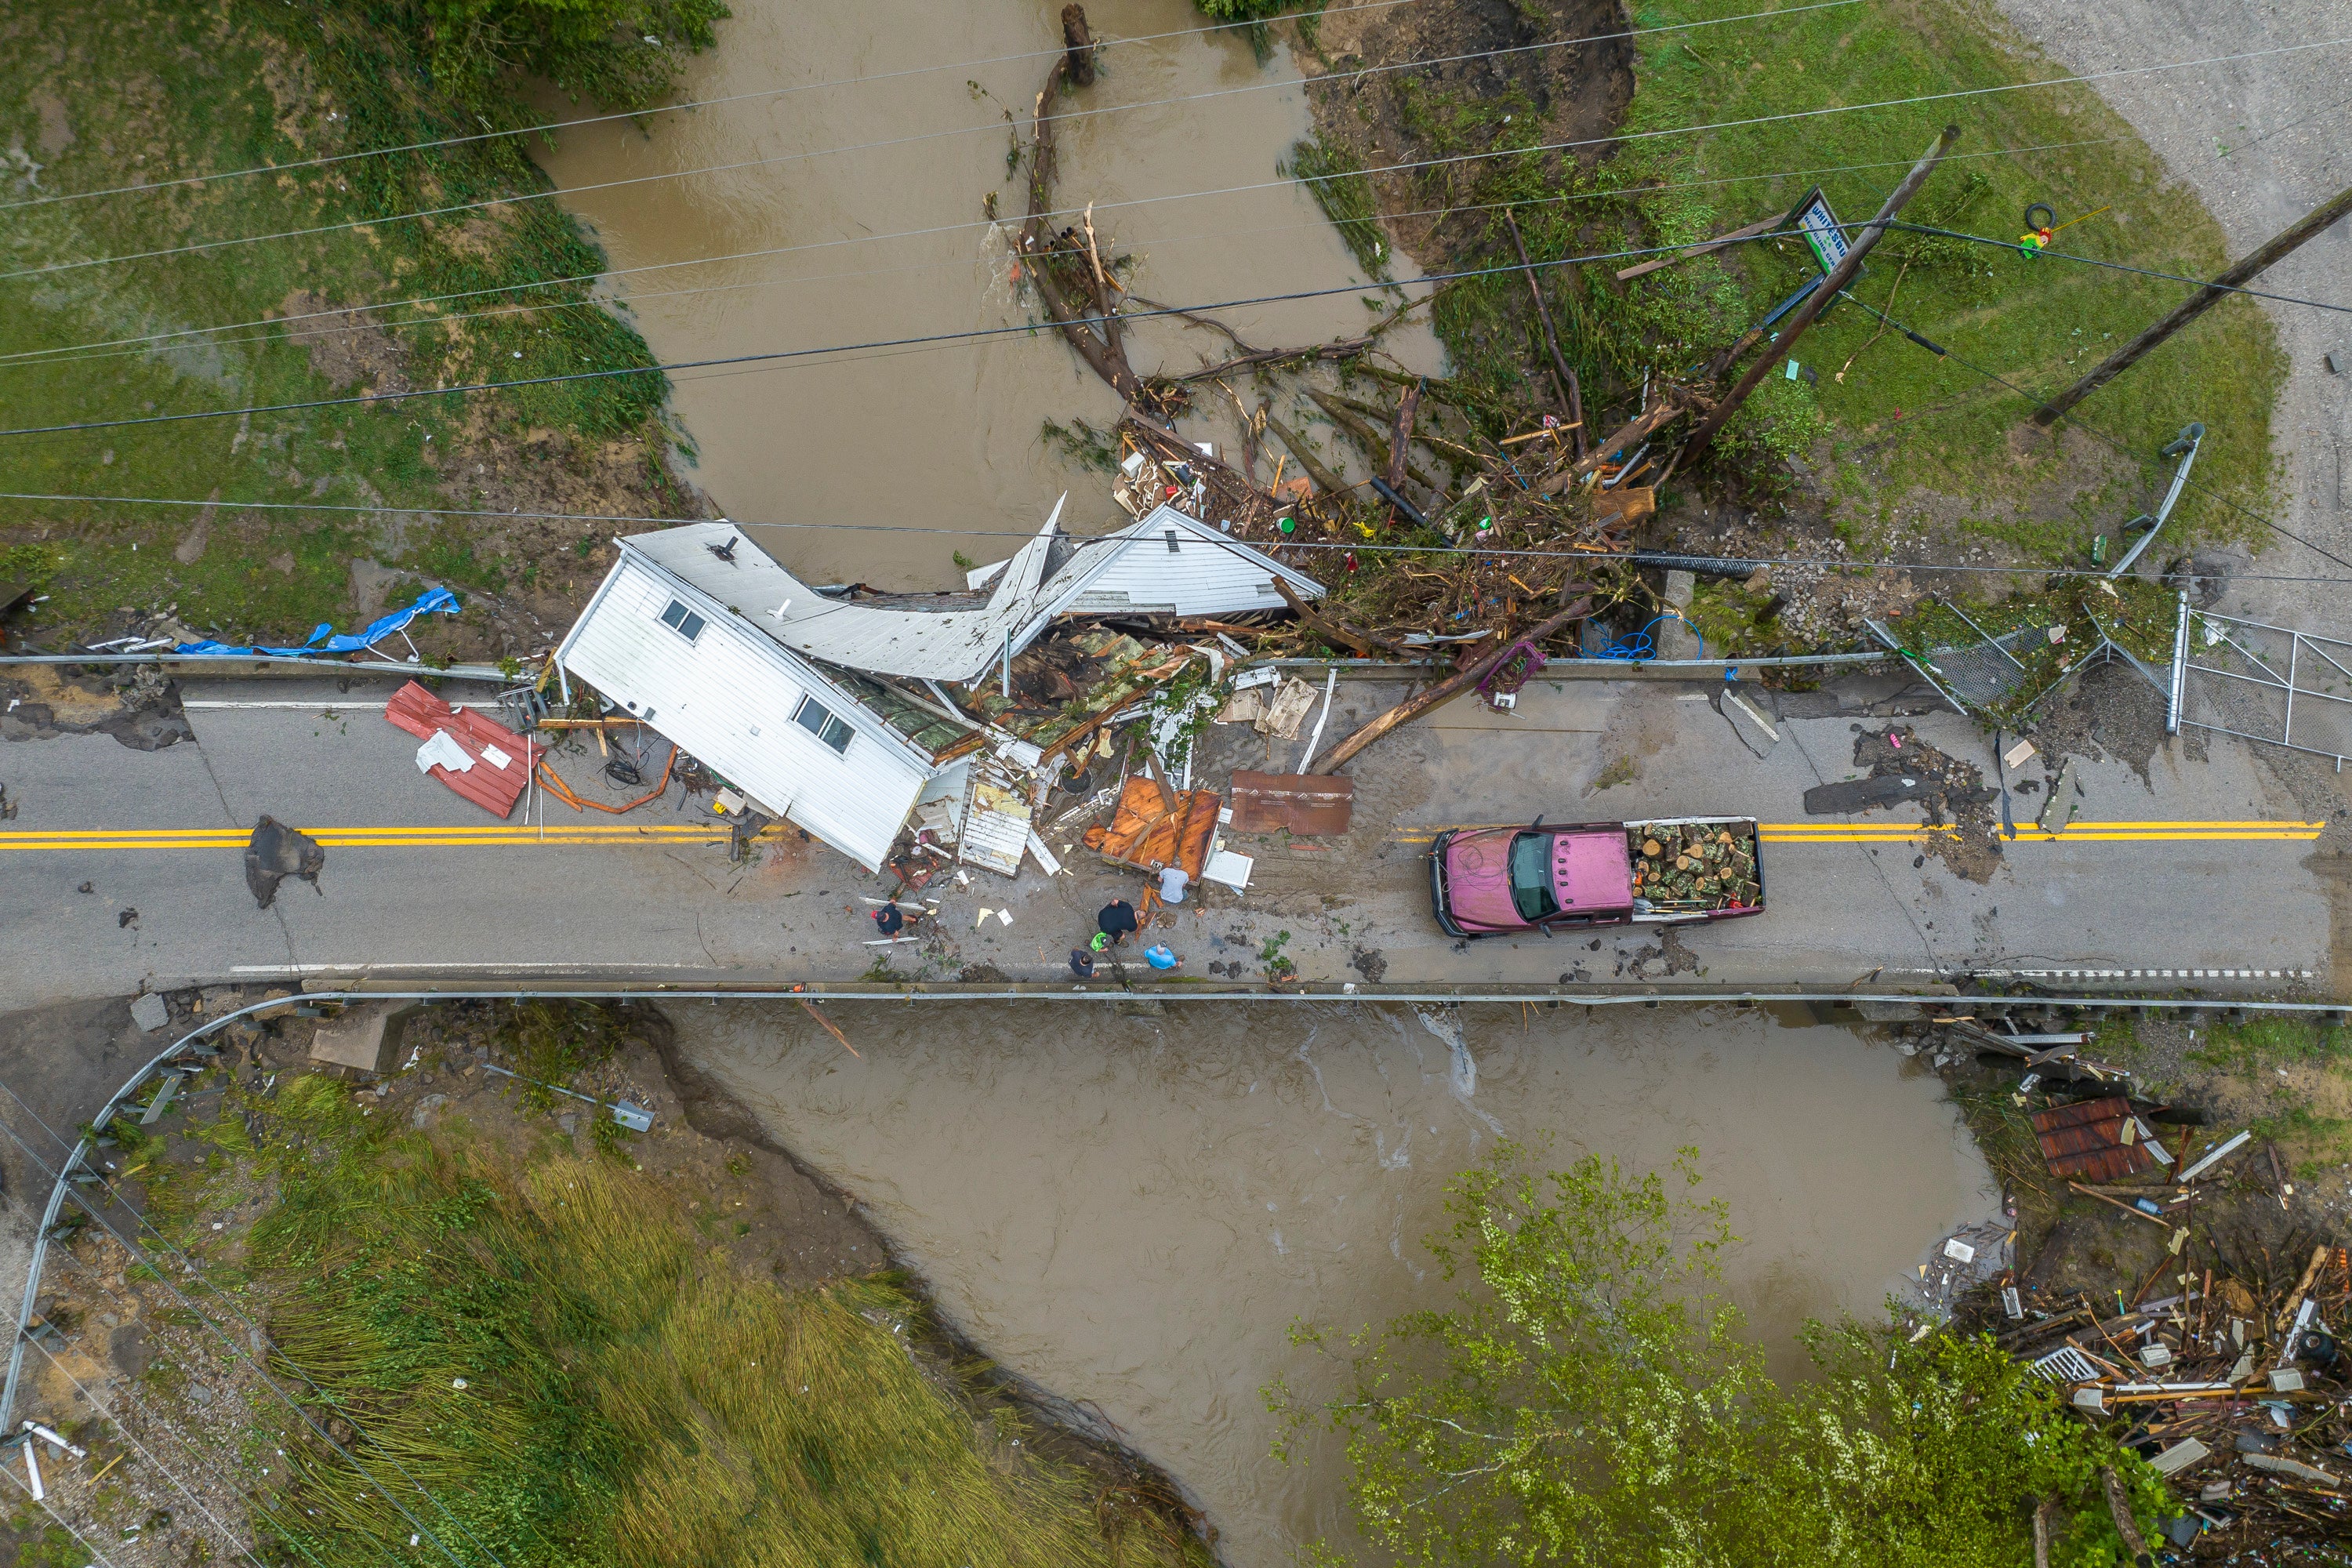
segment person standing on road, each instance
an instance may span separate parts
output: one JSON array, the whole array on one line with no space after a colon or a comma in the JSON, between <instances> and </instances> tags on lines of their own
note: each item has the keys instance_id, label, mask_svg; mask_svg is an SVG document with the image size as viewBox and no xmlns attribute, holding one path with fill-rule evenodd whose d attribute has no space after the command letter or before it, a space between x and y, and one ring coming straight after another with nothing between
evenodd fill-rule
<instances>
[{"instance_id":1,"label":"person standing on road","mask_svg":"<svg viewBox=\"0 0 2352 1568\"><path fill-rule=\"evenodd\" d=\"M894 938L899 934L905 924L904 913L893 900L873 912L873 919L882 937Z\"/></svg>"},{"instance_id":2,"label":"person standing on road","mask_svg":"<svg viewBox=\"0 0 2352 1568\"><path fill-rule=\"evenodd\" d=\"M1081 980L1090 980L1096 976L1096 963L1091 952L1087 949L1072 950L1069 958L1069 967L1076 977Z\"/></svg>"},{"instance_id":3,"label":"person standing on road","mask_svg":"<svg viewBox=\"0 0 2352 1568\"><path fill-rule=\"evenodd\" d=\"M1127 936L1139 930L1136 912L1132 905L1123 899L1118 899L1106 905L1097 914L1098 931L1113 944L1123 943Z\"/></svg>"},{"instance_id":4,"label":"person standing on road","mask_svg":"<svg viewBox=\"0 0 2352 1568\"><path fill-rule=\"evenodd\" d=\"M1168 971L1181 970L1184 963L1165 943L1157 943L1145 950L1144 957L1153 970Z\"/></svg>"},{"instance_id":5,"label":"person standing on road","mask_svg":"<svg viewBox=\"0 0 2352 1568\"><path fill-rule=\"evenodd\" d=\"M1190 877L1179 865L1169 865L1160 868L1159 896L1162 903L1171 907L1182 904Z\"/></svg>"}]
</instances>

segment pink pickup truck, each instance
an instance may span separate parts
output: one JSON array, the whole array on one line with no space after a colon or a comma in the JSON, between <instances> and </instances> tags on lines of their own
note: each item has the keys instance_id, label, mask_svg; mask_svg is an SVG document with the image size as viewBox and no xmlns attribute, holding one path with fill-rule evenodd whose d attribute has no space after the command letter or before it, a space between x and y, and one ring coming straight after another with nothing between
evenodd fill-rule
<instances>
[{"instance_id":1,"label":"pink pickup truck","mask_svg":"<svg viewBox=\"0 0 2352 1568\"><path fill-rule=\"evenodd\" d=\"M1435 919L1450 935L1467 937L1623 924L1685 924L1757 914L1764 906L1764 885L1756 821L1736 817L1544 825L1540 817L1532 826L1453 829L1438 834L1428 855Z\"/></svg>"}]
</instances>

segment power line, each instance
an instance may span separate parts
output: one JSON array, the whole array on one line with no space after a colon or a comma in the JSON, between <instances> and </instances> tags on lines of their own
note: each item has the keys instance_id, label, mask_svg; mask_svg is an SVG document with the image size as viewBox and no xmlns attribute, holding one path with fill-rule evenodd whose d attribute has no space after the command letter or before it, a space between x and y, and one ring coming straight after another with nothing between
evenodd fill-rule
<instances>
[{"instance_id":1,"label":"power line","mask_svg":"<svg viewBox=\"0 0 2352 1568\"><path fill-rule=\"evenodd\" d=\"M478 509L256 501L0 491L0 500L213 509L233 511L249 510L660 525L668 527L705 521L724 521L740 528L1031 541L1034 530L965 529L914 525L775 521L740 518L690 519L648 515L497 510ZM1801 566L1873 571L1912 570L2002 575L2105 576L2104 569L2032 565L1966 565L1927 561L1841 556L1740 555L1727 558L1771 566ZM1580 550L1543 550L1508 546L1466 546L1356 543L1286 540L1277 542L1283 551L1339 552L1364 554L1454 554L1586 561L1629 560L1630 555ZM2235 573L2231 580L2352 585L2352 578Z\"/></svg>"},{"instance_id":2,"label":"power line","mask_svg":"<svg viewBox=\"0 0 2352 1568\"><path fill-rule=\"evenodd\" d=\"M264 1567L250 1547L241 1544L232 1528L218 1518L178 1474L159 1461L131 1431L126 1423L67 1368L63 1362L38 1341L32 1342L57 1372L66 1378L100 1415L111 1423L138 1455L173 1485L222 1535L224 1541L257 1568ZM166 1424L164 1428L191 1458L204 1463L186 1439ZM221 1473L216 1468L204 1465L217 1476Z\"/></svg>"},{"instance_id":3,"label":"power line","mask_svg":"<svg viewBox=\"0 0 2352 1568\"><path fill-rule=\"evenodd\" d=\"M362 160L513 137L525 137L624 120L638 121L656 116L757 100L1030 60L1061 55L1066 50L1056 47L739 93L667 104L646 110L599 114L574 120L543 122L519 129L484 132L296 161L179 177L148 184L54 195L0 205L0 211L131 194L145 194L258 174L276 174ZM1234 24L1215 24L1206 26L1097 41L1098 49L1129 46L1231 30ZM1383 10L1417 0L1368 0L1357 9L1367 11Z\"/></svg>"},{"instance_id":4,"label":"power line","mask_svg":"<svg viewBox=\"0 0 2352 1568\"><path fill-rule=\"evenodd\" d=\"M32 1500L54 1521L68 1531L81 1546L91 1554L94 1563L101 1568L113 1568L110 1559L52 1506L45 1495ZM0 1466L0 1473L5 1473L18 1489L32 1496L27 1480L16 1477L13 1467Z\"/></svg>"},{"instance_id":5,"label":"power line","mask_svg":"<svg viewBox=\"0 0 2352 1568\"><path fill-rule=\"evenodd\" d=\"M2352 313L2352 306L2278 294L2240 286L2221 284L2203 279L2132 266L2076 254L2044 249L2035 252L2035 260L2044 258L2074 261L2103 268L2247 295L2255 298L2343 313ZM1885 225L1888 228L1951 237L2007 249L2015 249L2018 243L1933 226L1895 221ZM1847 223L1842 228L1857 229L1867 226Z\"/></svg>"},{"instance_id":6,"label":"power line","mask_svg":"<svg viewBox=\"0 0 2352 1568\"><path fill-rule=\"evenodd\" d=\"M982 220L711 256L331 310L1 354L0 369L10 362L71 363L89 351L139 343L159 343L215 332L277 326L365 311L386 310L695 267L717 265L822 249L1006 226L1004 220ZM1827 166L1570 193L1528 199L1374 215L1392 218L1529 206L1625 196L1909 166L1910 160ZM1308 181L1282 180L1094 204L1094 211L1103 212L1285 187ZM2128 135L1952 154L1946 162L2065 150L2133 139ZM1406 163L1360 170L1365 175L1412 171L1424 164ZM429 316L417 322L383 323L403 327L466 319L461 316ZM1042 213L1045 217L1076 216L1087 209L1075 207ZM678 290L622 299L672 297L701 290ZM1201 236L1174 236L1146 243L1171 243Z\"/></svg>"},{"instance_id":7,"label":"power line","mask_svg":"<svg viewBox=\"0 0 2352 1568\"><path fill-rule=\"evenodd\" d=\"M572 373L529 378L179 414L160 415L43 426L0 429L0 437L56 434L360 405L378 405L422 398L738 365L786 362L822 355L1027 335L1045 330L1039 322L1030 322L818 347ZM1115 313L1120 323L1346 294L1361 294L1366 285L1353 283L1188 306L1170 306ZM1681 244L1596 253L1533 263L1533 268L1549 268L1596 261L1644 257L1687 248ZM1515 264L1424 275L1412 282L1434 284L1527 270ZM1751 237L1751 242L1800 236L1801 230L1775 230ZM1091 315L1074 318L1064 325L1099 326L1112 318Z\"/></svg>"},{"instance_id":8,"label":"power line","mask_svg":"<svg viewBox=\"0 0 2352 1568\"><path fill-rule=\"evenodd\" d=\"M845 153L875 150L1002 128L1000 121L984 125L639 176L558 190L526 193L409 213L384 215L268 235L238 237L111 257L85 258L0 273L0 282L123 262L153 259L443 216L709 174L728 172ZM2337 46L2352 40L2348 37L2108 71L1754 117L1736 121L1622 132L1612 135L1453 155L1396 166L1389 172L1707 132L1985 96L2045 87L2081 84L2174 69L2189 68ZM1298 84L1278 81L1051 116L1056 122ZM1417 68L1433 62L1412 62L1402 67L1365 68L1359 75L1385 69ZM1312 80L1333 81L1344 72Z\"/></svg>"},{"instance_id":9,"label":"power line","mask_svg":"<svg viewBox=\"0 0 2352 1568\"><path fill-rule=\"evenodd\" d=\"M2207 495L2227 508L2323 556L2337 565L2352 569L2352 561L2345 560L2264 515L2252 510L2193 476L2187 481L2188 487ZM1941 351L1969 370L2019 395L2038 409L2048 405L2043 398L1985 366L1979 365L1955 351L1946 349ZM2070 412L2066 416L2070 423L2126 457L2137 457L2129 446ZM1921 341L1915 331L1848 292L1843 295L1875 318L1917 342ZM2336 581L2332 579L2286 579L2281 580L2321 582Z\"/></svg>"},{"instance_id":10,"label":"power line","mask_svg":"<svg viewBox=\"0 0 2352 1568\"><path fill-rule=\"evenodd\" d=\"M150 1268L154 1277L236 1357L253 1366L262 1381L323 1444L350 1458L362 1477L396 1510L412 1528L458 1568L468 1568L429 1527L415 1516L383 1483L362 1468L357 1455L337 1445L320 1425L269 1375L267 1368L188 1297L163 1269ZM131 1258L143 1258L142 1251L107 1219L84 1192L43 1161L4 1118L0 1118L0 1130L40 1172L63 1189ZM133 1205L124 1204L139 1224L191 1274L202 1280L241 1322L258 1336L261 1331L183 1252ZM397 1458L385 1454L383 1459L406 1482L433 1501L436 1507L500 1568L500 1560L444 1504L411 1475ZM0 1078L0 1090L4 1090L62 1148L66 1141ZM314 1393L331 1405L336 1404L301 1368L280 1353ZM110 1203L123 1201L101 1174L100 1181ZM354 1420L353 1429L366 1435ZM382 1447L370 1436L371 1447Z\"/></svg>"},{"instance_id":11,"label":"power line","mask_svg":"<svg viewBox=\"0 0 2352 1568\"><path fill-rule=\"evenodd\" d=\"M484 132L382 148L87 192L63 194L0 204L0 211L127 194L144 194L264 174L279 174L354 161L512 137L525 137L624 120L637 121L666 114L842 87L866 85L905 78L1050 58L1066 53L1066 47L1056 47L734 94L664 105L647 110L614 112L509 130ZM1811 4L1738 16L1706 19L1634 29L1570 41L1602 41L1658 32L1692 30L1767 16L1775 16L1858 4L1860 0L1823 0ZM1129 37L1098 39L1096 47L1103 49L1232 31L1235 24L1226 23ZM1379 11L1416 0L1366 0L1356 12ZM1497 55L1521 51L1508 49L1490 52Z\"/></svg>"},{"instance_id":12,"label":"power line","mask_svg":"<svg viewBox=\"0 0 2352 1568\"><path fill-rule=\"evenodd\" d=\"M227 247L340 232L638 185L854 153L880 150L1002 130L1012 121L1008 119L976 125L622 178L562 189L527 192L434 208L369 216L289 231L196 242L148 251L55 263L0 274L0 282L100 266L209 252ZM1522 47L1367 67L1296 80L1262 81L1160 99L1058 112L1046 118L1060 123L1257 92L1318 85L1517 53L1560 48L1663 30L1683 30L1688 24L1564 39ZM1724 21L1742 21L1789 14L1767 10ZM1853 2L1849 0L1819 0L1817 5L1791 8L1803 11ZM1604 139L1559 144L1564 147L1597 144ZM1682 134L1680 130L1640 134Z\"/></svg>"}]
</instances>

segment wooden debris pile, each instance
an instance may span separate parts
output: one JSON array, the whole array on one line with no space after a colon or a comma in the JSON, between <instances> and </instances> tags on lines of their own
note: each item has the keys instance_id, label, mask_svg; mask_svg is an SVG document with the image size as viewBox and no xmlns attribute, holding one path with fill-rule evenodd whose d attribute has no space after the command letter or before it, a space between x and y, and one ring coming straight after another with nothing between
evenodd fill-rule
<instances>
[{"instance_id":1,"label":"wooden debris pile","mask_svg":"<svg viewBox=\"0 0 2352 1568\"><path fill-rule=\"evenodd\" d=\"M2167 1479L2182 1511L2163 1528L2171 1547L2190 1561L2310 1561L2305 1550L2341 1553L2352 1542L2352 1369L2336 1334L2352 1307L2352 1255L2326 1241L2300 1247L2283 1258L2251 1237L2210 1242L2212 1266L2189 1269L2184 1261L2193 1195L2163 1202L2143 1195L2138 1201L2159 1211L2144 1218L2178 1235L2158 1272L2169 1275L2176 1289L2162 1299L2125 1304L2082 1294L2032 1304L2029 1321L1997 1336L2000 1344L2064 1391L2071 1406L2087 1420L2116 1425L2120 1440L2140 1450Z\"/></svg>"},{"instance_id":2,"label":"wooden debris pile","mask_svg":"<svg viewBox=\"0 0 2352 1568\"><path fill-rule=\"evenodd\" d=\"M1696 824L1682 826L1654 826L1633 848L1633 893L1656 909L1677 910L1712 910L1755 905L1761 899L1753 852L1728 830L1711 825Z\"/></svg>"}]
</instances>

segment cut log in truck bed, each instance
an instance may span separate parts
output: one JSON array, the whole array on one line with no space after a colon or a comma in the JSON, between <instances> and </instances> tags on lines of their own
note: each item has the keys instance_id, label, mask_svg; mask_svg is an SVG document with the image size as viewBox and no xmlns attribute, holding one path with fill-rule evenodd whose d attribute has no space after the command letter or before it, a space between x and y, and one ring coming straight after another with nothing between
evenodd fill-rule
<instances>
[{"instance_id":1,"label":"cut log in truck bed","mask_svg":"<svg viewBox=\"0 0 2352 1568\"><path fill-rule=\"evenodd\" d=\"M1755 912L1764 905L1763 878L1754 819L1727 817L1662 819L1624 824L1628 854L1633 870L1634 921L1649 923L1681 923Z\"/></svg>"}]
</instances>

